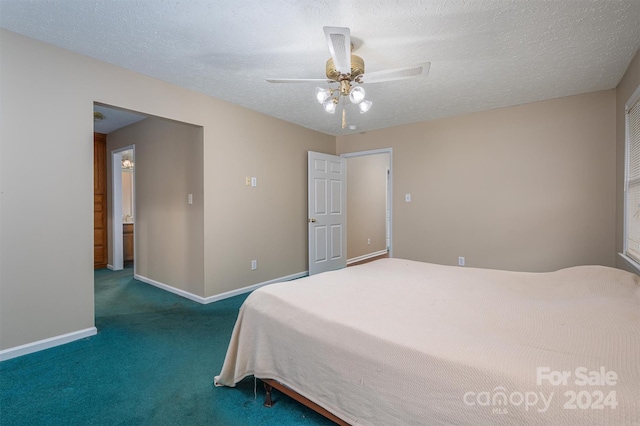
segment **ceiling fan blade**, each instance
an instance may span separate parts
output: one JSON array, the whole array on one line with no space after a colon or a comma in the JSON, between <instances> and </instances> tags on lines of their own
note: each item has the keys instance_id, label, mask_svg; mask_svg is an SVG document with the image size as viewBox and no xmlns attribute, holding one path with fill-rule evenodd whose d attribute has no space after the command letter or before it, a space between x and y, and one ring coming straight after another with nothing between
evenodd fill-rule
<instances>
[{"instance_id":1,"label":"ceiling fan blade","mask_svg":"<svg viewBox=\"0 0 640 426\"><path fill-rule=\"evenodd\" d=\"M359 79L361 83L375 83L415 78L425 76L429 73L430 66L430 62L426 62L415 66L378 71L370 73L366 73L360 76Z\"/></svg>"},{"instance_id":2,"label":"ceiling fan blade","mask_svg":"<svg viewBox=\"0 0 640 426\"><path fill-rule=\"evenodd\" d=\"M335 83L335 81L326 79L327 78L321 79L288 79L276 78L272 78L270 79L266 79L267 82L272 83L312 83L310 82L317 83Z\"/></svg>"},{"instance_id":3,"label":"ceiling fan blade","mask_svg":"<svg viewBox=\"0 0 640 426\"><path fill-rule=\"evenodd\" d=\"M337 71L342 74L351 74L351 45L350 32L349 28L343 27L323 27L324 32L326 37L330 53Z\"/></svg>"}]
</instances>

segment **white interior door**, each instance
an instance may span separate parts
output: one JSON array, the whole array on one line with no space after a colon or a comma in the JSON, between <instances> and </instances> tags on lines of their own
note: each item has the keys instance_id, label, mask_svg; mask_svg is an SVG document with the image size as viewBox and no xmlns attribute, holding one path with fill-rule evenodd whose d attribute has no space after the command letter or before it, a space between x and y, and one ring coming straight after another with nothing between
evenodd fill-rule
<instances>
[{"instance_id":1,"label":"white interior door","mask_svg":"<svg viewBox=\"0 0 640 426\"><path fill-rule=\"evenodd\" d=\"M346 161L343 157L309 151L308 156L308 222L309 244L309 275L346 267Z\"/></svg>"}]
</instances>

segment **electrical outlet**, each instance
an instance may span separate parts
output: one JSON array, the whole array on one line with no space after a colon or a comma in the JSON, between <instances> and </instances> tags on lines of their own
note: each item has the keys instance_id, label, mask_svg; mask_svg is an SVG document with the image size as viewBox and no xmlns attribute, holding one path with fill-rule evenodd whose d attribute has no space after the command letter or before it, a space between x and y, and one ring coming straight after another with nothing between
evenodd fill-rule
<instances>
[{"instance_id":1,"label":"electrical outlet","mask_svg":"<svg viewBox=\"0 0 640 426\"><path fill-rule=\"evenodd\" d=\"M252 185L251 184L251 177L247 176L245 181L245 185L248 186Z\"/></svg>"},{"instance_id":2,"label":"electrical outlet","mask_svg":"<svg viewBox=\"0 0 640 426\"><path fill-rule=\"evenodd\" d=\"M252 260L251 263L251 270L256 270L257 268L257 260Z\"/></svg>"},{"instance_id":3,"label":"electrical outlet","mask_svg":"<svg viewBox=\"0 0 640 426\"><path fill-rule=\"evenodd\" d=\"M255 177L251 177L251 185L252 187L256 187L257 185L257 178Z\"/></svg>"},{"instance_id":4,"label":"electrical outlet","mask_svg":"<svg viewBox=\"0 0 640 426\"><path fill-rule=\"evenodd\" d=\"M193 204L193 194L188 194L188 203L189 205Z\"/></svg>"},{"instance_id":5,"label":"electrical outlet","mask_svg":"<svg viewBox=\"0 0 640 426\"><path fill-rule=\"evenodd\" d=\"M458 266L465 266L465 257L461 256L459 257L458 258Z\"/></svg>"},{"instance_id":6,"label":"electrical outlet","mask_svg":"<svg viewBox=\"0 0 640 426\"><path fill-rule=\"evenodd\" d=\"M411 194L405 194L405 201L406 203L410 203L412 199L411 196Z\"/></svg>"},{"instance_id":7,"label":"electrical outlet","mask_svg":"<svg viewBox=\"0 0 640 426\"><path fill-rule=\"evenodd\" d=\"M371 240L369 237L367 240L367 244L370 245L371 244Z\"/></svg>"}]
</instances>

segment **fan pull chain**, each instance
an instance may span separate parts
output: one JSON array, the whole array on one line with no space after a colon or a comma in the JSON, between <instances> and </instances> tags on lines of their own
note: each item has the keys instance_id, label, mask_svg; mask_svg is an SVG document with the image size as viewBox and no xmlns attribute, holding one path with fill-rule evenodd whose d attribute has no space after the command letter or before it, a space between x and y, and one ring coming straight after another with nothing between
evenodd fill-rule
<instances>
[{"instance_id":1,"label":"fan pull chain","mask_svg":"<svg viewBox=\"0 0 640 426\"><path fill-rule=\"evenodd\" d=\"M346 126L346 111L343 107L342 118L342 128L344 129Z\"/></svg>"}]
</instances>

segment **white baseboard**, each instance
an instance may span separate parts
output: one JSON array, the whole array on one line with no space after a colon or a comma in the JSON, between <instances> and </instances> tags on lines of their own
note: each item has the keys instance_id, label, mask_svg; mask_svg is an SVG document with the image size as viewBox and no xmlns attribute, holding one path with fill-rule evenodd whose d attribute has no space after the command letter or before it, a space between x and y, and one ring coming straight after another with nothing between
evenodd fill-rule
<instances>
[{"instance_id":1,"label":"white baseboard","mask_svg":"<svg viewBox=\"0 0 640 426\"><path fill-rule=\"evenodd\" d=\"M45 339L0 351L0 362L24 355L47 349L97 334L97 330L95 326L89 328Z\"/></svg>"},{"instance_id":2,"label":"white baseboard","mask_svg":"<svg viewBox=\"0 0 640 426\"><path fill-rule=\"evenodd\" d=\"M377 252L367 254L350 259L347 259L347 265L365 260L375 257L383 255L389 252L385 249Z\"/></svg>"},{"instance_id":3,"label":"white baseboard","mask_svg":"<svg viewBox=\"0 0 640 426\"><path fill-rule=\"evenodd\" d=\"M151 279L134 273L134 278L138 280L194 301L203 304L207 304L253 291L263 286L279 282L288 281L304 277L308 275L308 270L298 273L274 279L205 298ZM54 347L98 334L96 327L93 327L45 339L0 351L0 362L31 353Z\"/></svg>"},{"instance_id":4,"label":"white baseboard","mask_svg":"<svg viewBox=\"0 0 640 426\"><path fill-rule=\"evenodd\" d=\"M134 273L134 278L138 280L162 289L199 303L203 304L207 304L253 291L263 286L279 282L288 281L295 279L304 277L308 275L308 271L298 273L274 279L260 283L212 296L206 297L199 296L194 294L154 280Z\"/></svg>"},{"instance_id":5,"label":"white baseboard","mask_svg":"<svg viewBox=\"0 0 640 426\"><path fill-rule=\"evenodd\" d=\"M627 271L640 275L640 264L636 261L630 257L623 253L618 253L618 254L625 262L628 267Z\"/></svg>"},{"instance_id":6,"label":"white baseboard","mask_svg":"<svg viewBox=\"0 0 640 426\"><path fill-rule=\"evenodd\" d=\"M157 281L138 274L134 274L134 278L140 281L154 286L169 292L176 294L180 296L199 303L203 303L204 298L186 291Z\"/></svg>"}]
</instances>

